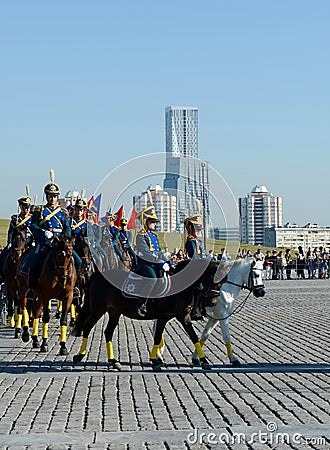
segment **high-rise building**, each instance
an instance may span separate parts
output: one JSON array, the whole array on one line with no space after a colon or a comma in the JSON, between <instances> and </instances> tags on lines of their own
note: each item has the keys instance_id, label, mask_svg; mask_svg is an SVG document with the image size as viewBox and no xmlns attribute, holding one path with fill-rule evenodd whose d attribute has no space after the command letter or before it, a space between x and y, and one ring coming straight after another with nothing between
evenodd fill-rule
<instances>
[{"instance_id":1,"label":"high-rise building","mask_svg":"<svg viewBox=\"0 0 330 450\"><path fill-rule=\"evenodd\" d=\"M265 186L255 186L247 196L243 198L239 198L240 224L241 242L243 243L257 245L265 245L265 229L273 226L278 227L282 226L282 197L275 197L269 192Z\"/></svg>"},{"instance_id":2,"label":"high-rise building","mask_svg":"<svg viewBox=\"0 0 330 450\"><path fill-rule=\"evenodd\" d=\"M176 230L183 233L183 222L184 218L195 213L200 209L203 214L206 226L209 221L209 172L207 163L198 160L198 108L194 107L170 106L165 109L166 162L166 176L164 182L164 189L170 194L176 196L177 212L177 219Z\"/></svg>"},{"instance_id":3,"label":"high-rise building","mask_svg":"<svg viewBox=\"0 0 330 450\"><path fill-rule=\"evenodd\" d=\"M152 204L154 205L157 216L160 222L156 226L156 231L169 232L174 232L176 228L176 197L170 195L165 191L164 191L158 183L155 187L149 186L146 191L141 194L134 197L133 200L135 208L138 213L146 208Z\"/></svg>"}]
</instances>

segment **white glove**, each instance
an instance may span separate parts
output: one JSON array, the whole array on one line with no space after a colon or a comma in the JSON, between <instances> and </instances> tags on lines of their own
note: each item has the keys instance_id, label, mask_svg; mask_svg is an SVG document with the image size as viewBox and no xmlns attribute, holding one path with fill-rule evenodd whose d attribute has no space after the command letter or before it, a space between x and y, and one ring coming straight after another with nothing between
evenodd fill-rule
<instances>
[{"instance_id":1,"label":"white glove","mask_svg":"<svg viewBox=\"0 0 330 450\"><path fill-rule=\"evenodd\" d=\"M49 231L50 230L45 230L45 236L47 239L51 239L53 236L53 232Z\"/></svg>"},{"instance_id":2,"label":"white glove","mask_svg":"<svg viewBox=\"0 0 330 450\"><path fill-rule=\"evenodd\" d=\"M164 272L168 272L170 268L169 264L166 262L165 262L162 267L162 268Z\"/></svg>"},{"instance_id":3,"label":"white glove","mask_svg":"<svg viewBox=\"0 0 330 450\"><path fill-rule=\"evenodd\" d=\"M9 249L12 247L12 243L9 243L7 246L8 250Z\"/></svg>"}]
</instances>

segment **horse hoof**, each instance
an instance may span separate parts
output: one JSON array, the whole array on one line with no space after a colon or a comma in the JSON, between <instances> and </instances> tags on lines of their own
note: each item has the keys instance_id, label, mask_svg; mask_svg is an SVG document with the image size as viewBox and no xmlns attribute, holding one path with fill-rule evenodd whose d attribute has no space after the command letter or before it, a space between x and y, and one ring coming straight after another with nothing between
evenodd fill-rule
<instances>
[{"instance_id":1,"label":"horse hoof","mask_svg":"<svg viewBox=\"0 0 330 450\"><path fill-rule=\"evenodd\" d=\"M72 327L75 325L75 319L71 319L69 323L69 326Z\"/></svg>"},{"instance_id":2,"label":"horse hoof","mask_svg":"<svg viewBox=\"0 0 330 450\"><path fill-rule=\"evenodd\" d=\"M202 370L211 370L212 368L211 364L205 359L207 358L201 358L200 363L201 361L201 366Z\"/></svg>"},{"instance_id":3,"label":"horse hoof","mask_svg":"<svg viewBox=\"0 0 330 450\"><path fill-rule=\"evenodd\" d=\"M73 363L76 363L74 364L81 362L83 359L85 355L77 354L73 356Z\"/></svg>"},{"instance_id":4,"label":"horse hoof","mask_svg":"<svg viewBox=\"0 0 330 450\"><path fill-rule=\"evenodd\" d=\"M42 345L40 348L40 352L44 353L48 352L48 346L46 345Z\"/></svg>"},{"instance_id":5,"label":"horse hoof","mask_svg":"<svg viewBox=\"0 0 330 450\"><path fill-rule=\"evenodd\" d=\"M26 343L29 341L30 336L28 332L27 330L27 332L23 332L21 337L23 342Z\"/></svg>"},{"instance_id":6,"label":"horse hoof","mask_svg":"<svg viewBox=\"0 0 330 450\"><path fill-rule=\"evenodd\" d=\"M235 360L233 361L232 362L232 366L239 367L241 366L241 364L239 360Z\"/></svg>"},{"instance_id":7,"label":"horse hoof","mask_svg":"<svg viewBox=\"0 0 330 450\"><path fill-rule=\"evenodd\" d=\"M68 355L68 351L66 347L61 347L60 350L60 355Z\"/></svg>"},{"instance_id":8,"label":"horse hoof","mask_svg":"<svg viewBox=\"0 0 330 450\"><path fill-rule=\"evenodd\" d=\"M199 366L201 365L200 360L199 358L192 358L192 364L195 366Z\"/></svg>"},{"instance_id":9,"label":"horse hoof","mask_svg":"<svg viewBox=\"0 0 330 450\"><path fill-rule=\"evenodd\" d=\"M32 348L39 348L39 343L37 339L33 337L32 338Z\"/></svg>"},{"instance_id":10,"label":"horse hoof","mask_svg":"<svg viewBox=\"0 0 330 450\"><path fill-rule=\"evenodd\" d=\"M56 320L57 319L60 319L61 315L60 311L57 311L55 315Z\"/></svg>"},{"instance_id":11,"label":"horse hoof","mask_svg":"<svg viewBox=\"0 0 330 450\"><path fill-rule=\"evenodd\" d=\"M161 372L162 370L162 363L159 362L159 360L151 360L152 368L154 372Z\"/></svg>"},{"instance_id":12,"label":"horse hoof","mask_svg":"<svg viewBox=\"0 0 330 450\"><path fill-rule=\"evenodd\" d=\"M21 336L21 330L17 328L15 330L14 338L17 339Z\"/></svg>"},{"instance_id":13,"label":"horse hoof","mask_svg":"<svg viewBox=\"0 0 330 450\"><path fill-rule=\"evenodd\" d=\"M109 359L111 360L108 360L108 365L110 370L111 368L115 370L121 370L121 365L119 361L114 359L113 360Z\"/></svg>"}]
</instances>

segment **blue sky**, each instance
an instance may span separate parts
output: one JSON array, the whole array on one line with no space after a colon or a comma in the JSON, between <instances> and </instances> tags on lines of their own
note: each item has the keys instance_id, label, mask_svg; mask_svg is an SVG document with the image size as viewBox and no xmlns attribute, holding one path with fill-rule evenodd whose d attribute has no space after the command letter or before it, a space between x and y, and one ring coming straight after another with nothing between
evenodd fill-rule
<instances>
[{"instance_id":1,"label":"blue sky","mask_svg":"<svg viewBox=\"0 0 330 450\"><path fill-rule=\"evenodd\" d=\"M330 226L329 200L330 140L329 48L330 38L330 3L326 1L203 1L134 2L88 1L14 1L0 1L0 143L2 167L0 181L1 196L0 217L4 218L16 211L18 197L24 194L26 183L30 184L32 197L37 194L41 202L42 188L48 181L48 170L53 167L63 192L73 188L87 187L88 195L92 193L106 174L130 158L164 150L164 108L169 105L197 106L199 110L199 157L208 161L224 177L236 197L245 196L255 184L265 184L272 193L283 197L283 219L303 225L309 221Z\"/></svg>"}]
</instances>

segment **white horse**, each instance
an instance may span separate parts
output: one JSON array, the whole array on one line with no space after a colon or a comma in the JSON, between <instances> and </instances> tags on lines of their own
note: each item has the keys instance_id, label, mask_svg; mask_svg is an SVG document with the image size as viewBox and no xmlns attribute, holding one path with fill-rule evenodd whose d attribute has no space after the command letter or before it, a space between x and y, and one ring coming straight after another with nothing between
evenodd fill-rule
<instances>
[{"instance_id":1,"label":"white horse","mask_svg":"<svg viewBox=\"0 0 330 450\"><path fill-rule=\"evenodd\" d=\"M229 320L234 311L235 305L235 301L242 289L246 289L253 293L255 297L263 297L266 293L262 278L263 266L263 261L254 261L254 258L245 258L220 264L217 274L217 276L223 279L217 304L211 308L206 307L206 314L209 319L202 332L200 343L202 347L218 323L220 323L223 338L227 351L227 355L231 364L239 366L240 362L237 356L233 353L229 328ZM200 365L199 359L197 353L193 353L192 359L193 365Z\"/></svg>"},{"instance_id":2,"label":"white horse","mask_svg":"<svg viewBox=\"0 0 330 450\"><path fill-rule=\"evenodd\" d=\"M217 282L216 278L222 282L217 304L212 307L206 307L206 314L209 320L203 330L200 341L200 345L203 346L218 323L220 322L221 329L223 337L227 350L227 355L232 365L239 366L240 362L237 356L233 353L229 328L229 320L234 311L235 305L235 301L242 289L246 289L253 293L255 297L263 297L266 293L262 278L263 262L248 257L244 259L240 259L223 263L220 263L214 281ZM163 354L165 347L164 337L162 339L157 358L163 361ZM195 351L192 356L192 361L194 365L200 365L199 357Z\"/></svg>"}]
</instances>

